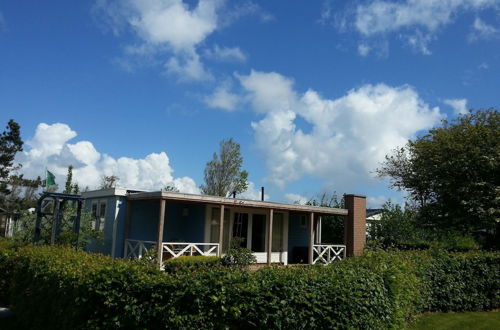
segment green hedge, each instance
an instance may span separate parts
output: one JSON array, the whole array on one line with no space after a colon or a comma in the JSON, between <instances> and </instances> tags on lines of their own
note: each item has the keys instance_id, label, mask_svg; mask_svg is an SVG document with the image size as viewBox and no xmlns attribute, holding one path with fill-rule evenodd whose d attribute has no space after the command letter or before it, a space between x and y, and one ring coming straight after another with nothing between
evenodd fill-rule
<instances>
[{"instance_id":1,"label":"green hedge","mask_svg":"<svg viewBox=\"0 0 500 330\"><path fill-rule=\"evenodd\" d=\"M25 328L47 329L52 328L65 329L130 328L139 329L152 328L247 329L251 328L294 329L352 328L373 329L400 328L409 317L422 311L483 310L500 308L500 291L498 275L500 271L500 254L480 252L468 253L426 252L371 252L363 257L349 259L331 266L271 267L255 272L250 272L238 267L203 267L197 271L194 267L179 268L172 274L162 272L134 263L59 247L28 247L15 250L0 244L0 271L9 268L3 283L8 301Z\"/></svg>"},{"instance_id":2,"label":"green hedge","mask_svg":"<svg viewBox=\"0 0 500 330\"><path fill-rule=\"evenodd\" d=\"M221 265L221 258L214 256L181 256L183 257L173 258L169 259L163 263L164 269L167 273L175 273L191 271L205 269L207 270L211 268L216 267Z\"/></svg>"}]
</instances>

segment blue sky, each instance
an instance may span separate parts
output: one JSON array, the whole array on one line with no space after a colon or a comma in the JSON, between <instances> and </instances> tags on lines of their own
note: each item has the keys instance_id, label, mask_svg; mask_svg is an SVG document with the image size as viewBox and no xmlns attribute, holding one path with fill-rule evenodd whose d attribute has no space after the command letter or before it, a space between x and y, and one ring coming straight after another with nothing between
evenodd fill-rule
<instances>
[{"instance_id":1,"label":"blue sky","mask_svg":"<svg viewBox=\"0 0 500 330\"><path fill-rule=\"evenodd\" d=\"M0 112L4 124L12 117L21 125L26 150L17 156L27 176L43 175L45 166L54 172L61 184L68 164L74 164L76 178L82 186L96 187L102 175L119 175L121 186L156 190L166 185L175 185L182 191L196 193L203 180L203 168L222 139L231 137L241 144L245 167L250 173L251 189L242 197L258 199L258 188L264 185L271 200L288 202L311 197L325 191L366 194L372 207L389 198L401 200L401 194L388 188L387 183L374 177L373 172L385 154L436 125L443 119L451 119L468 109L499 107L500 0L314 1L133 0L115 1L93 1L12 1L0 3Z\"/></svg>"}]
</instances>

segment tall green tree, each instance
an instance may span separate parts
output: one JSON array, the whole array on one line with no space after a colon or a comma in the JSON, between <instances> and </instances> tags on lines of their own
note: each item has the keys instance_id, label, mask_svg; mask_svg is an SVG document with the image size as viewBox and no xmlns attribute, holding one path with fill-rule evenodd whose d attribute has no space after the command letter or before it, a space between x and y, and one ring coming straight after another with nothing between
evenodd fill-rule
<instances>
[{"instance_id":1,"label":"tall green tree","mask_svg":"<svg viewBox=\"0 0 500 330\"><path fill-rule=\"evenodd\" d=\"M420 219L418 223L430 228L443 231L452 230L465 234L481 229L493 230L498 226L500 217L500 113L493 108L469 113L451 121L443 121L441 126L432 129L425 135L409 142L404 146L386 157L385 161L377 171L379 175L389 177L394 188L407 191L409 199L418 207Z\"/></svg>"},{"instance_id":2,"label":"tall green tree","mask_svg":"<svg viewBox=\"0 0 500 330\"><path fill-rule=\"evenodd\" d=\"M212 160L207 163L204 172L204 184L200 186L200 188L203 194L226 197L227 196L234 192L239 193L244 192L248 187L248 172L244 170L241 170L243 159L240 152L240 145L231 138L220 141L220 147L219 154L215 153L214 152Z\"/></svg>"},{"instance_id":3,"label":"tall green tree","mask_svg":"<svg viewBox=\"0 0 500 330\"><path fill-rule=\"evenodd\" d=\"M20 125L11 119L8 123L5 131L0 134L0 193L2 197L9 194L8 181L11 171L21 166L19 165L15 166L14 161L15 155L19 152L23 150L23 142L20 135Z\"/></svg>"}]
</instances>

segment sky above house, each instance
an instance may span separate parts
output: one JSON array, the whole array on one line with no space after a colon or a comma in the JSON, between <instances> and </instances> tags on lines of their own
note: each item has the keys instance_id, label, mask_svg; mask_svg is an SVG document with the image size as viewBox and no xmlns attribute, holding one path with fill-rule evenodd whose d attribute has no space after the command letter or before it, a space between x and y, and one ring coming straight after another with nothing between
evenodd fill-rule
<instances>
[{"instance_id":1,"label":"sky above house","mask_svg":"<svg viewBox=\"0 0 500 330\"><path fill-rule=\"evenodd\" d=\"M376 177L374 172L387 154L445 120L452 120L469 109L500 108L500 0L308 1L151 0L37 1L0 1L0 113L4 126L11 117L20 124L25 147L16 159L24 165L20 171L28 177L44 176L46 167L56 175L56 181L63 187L68 164L75 166L74 178L82 187L97 188L103 175L117 175L121 187L155 190L172 184L183 192L198 193L205 165L224 138L232 138L241 145L245 169L249 171L250 189L239 197L257 199L263 185L270 200L288 202L304 201L323 192L366 194L369 206L376 207L388 199L402 201L402 193L389 189L388 181Z\"/></svg>"}]
</instances>

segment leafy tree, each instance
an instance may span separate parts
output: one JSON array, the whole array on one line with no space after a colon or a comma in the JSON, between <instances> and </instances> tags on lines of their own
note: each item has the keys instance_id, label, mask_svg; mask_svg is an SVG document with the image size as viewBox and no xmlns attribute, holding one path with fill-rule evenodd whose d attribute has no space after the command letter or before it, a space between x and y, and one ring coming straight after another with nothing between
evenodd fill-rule
<instances>
[{"instance_id":1,"label":"leafy tree","mask_svg":"<svg viewBox=\"0 0 500 330\"><path fill-rule=\"evenodd\" d=\"M5 131L0 134L0 194L1 198L0 202L10 193L10 189L8 187L8 181L11 171L21 166L14 166L14 160L16 153L23 150L23 142L20 135L20 125L11 119L8 123Z\"/></svg>"},{"instance_id":2,"label":"leafy tree","mask_svg":"<svg viewBox=\"0 0 500 330\"><path fill-rule=\"evenodd\" d=\"M165 186L162 190L164 192L179 192L179 189L174 186L169 185Z\"/></svg>"},{"instance_id":3,"label":"leafy tree","mask_svg":"<svg viewBox=\"0 0 500 330\"><path fill-rule=\"evenodd\" d=\"M112 175L110 176L103 176L101 179L101 183L100 188L102 189L115 188L118 181L120 180L118 176Z\"/></svg>"},{"instance_id":4,"label":"leafy tree","mask_svg":"<svg viewBox=\"0 0 500 330\"><path fill-rule=\"evenodd\" d=\"M407 191L409 200L419 208L419 222L429 230L446 231L452 230L467 235L476 230L482 229L493 230L498 226L500 217L500 114L495 108L469 113L450 122L444 120L442 126L432 129L425 135L414 140L410 140L406 145L387 156L385 161L377 171L379 176L388 176L391 180L391 185L398 189Z\"/></svg>"},{"instance_id":5,"label":"leafy tree","mask_svg":"<svg viewBox=\"0 0 500 330\"><path fill-rule=\"evenodd\" d=\"M72 179L73 175L72 173L73 167L72 165L69 165L68 168L67 176L66 180L64 193L67 194L71 194L73 189Z\"/></svg>"},{"instance_id":6,"label":"leafy tree","mask_svg":"<svg viewBox=\"0 0 500 330\"><path fill-rule=\"evenodd\" d=\"M248 187L248 172L244 170L241 170L243 159L240 153L240 145L231 139L221 140L220 145L219 155L216 153L213 154L213 159L206 164L204 175L205 184L200 186L201 190L203 194L226 197L233 192L240 193L245 191Z\"/></svg>"}]
</instances>

